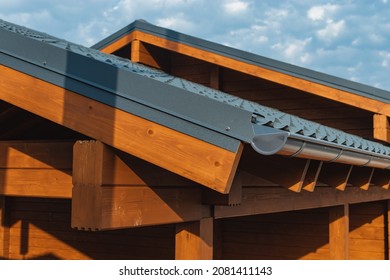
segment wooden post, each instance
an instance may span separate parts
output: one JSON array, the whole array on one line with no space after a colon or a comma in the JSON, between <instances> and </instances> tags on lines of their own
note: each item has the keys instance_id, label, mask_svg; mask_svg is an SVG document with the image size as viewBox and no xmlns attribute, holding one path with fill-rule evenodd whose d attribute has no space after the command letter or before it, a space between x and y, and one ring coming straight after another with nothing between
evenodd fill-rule
<instances>
[{"instance_id":1,"label":"wooden post","mask_svg":"<svg viewBox=\"0 0 390 280\"><path fill-rule=\"evenodd\" d=\"M329 211L329 232L330 254L330 258L336 260L345 260L349 258L349 205L345 203L344 205L332 207Z\"/></svg>"},{"instance_id":2,"label":"wooden post","mask_svg":"<svg viewBox=\"0 0 390 280\"><path fill-rule=\"evenodd\" d=\"M386 217L385 222L386 222L385 226L386 234L385 238L386 242L385 243L387 247L385 253L386 251L385 258L386 256L387 260L390 260L390 200L388 200L387 203L387 212L385 216Z\"/></svg>"},{"instance_id":3,"label":"wooden post","mask_svg":"<svg viewBox=\"0 0 390 280\"><path fill-rule=\"evenodd\" d=\"M0 196L0 259L5 258L6 260L9 256L9 235L10 231L9 227L9 223L6 211L6 197L4 196Z\"/></svg>"},{"instance_id":4,"label":"wooden post","mask_svg":"<svg viewBox=\"0 0 390 280\"><path fill-rule=\"evenodd\" d=\"M175 255L176 260L209 260L213 259L213 218L204 218L198 221L179 224L176 227L176 234Z\"/></svg>"}]
</instances>

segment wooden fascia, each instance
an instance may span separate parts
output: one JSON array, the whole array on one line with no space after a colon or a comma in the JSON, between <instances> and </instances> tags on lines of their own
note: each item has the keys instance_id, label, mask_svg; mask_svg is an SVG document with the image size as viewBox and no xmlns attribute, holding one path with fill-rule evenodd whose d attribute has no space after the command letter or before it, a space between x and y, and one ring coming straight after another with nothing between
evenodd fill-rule
<instances>
[{"instance_id":1,"label":"wooden fascia","mask_svg":"<svg viewBox=\"0 0 390 280\"><path fill-rule=\"evenodd\" d=\"M72 219L71 224L73 228L85 230L108 230L144 226L197 221L203 218L208 207L202 205L201 198L202 186L175 186L175 177L169 178L169 175L163 174L160 180L169 185L169 181L174 186L162 186L154 187L147 184L149 177L146 178L136 171L143 167L130 160L126 163L119 157L113 149L98 141L77 141L74 146L72 209ZM143 172L150 174L157 168L150 165ZM135 168L129 167L135 165Z\"/></svg>"},{"instance_id":2,"label":"wooden fascia","mask_svg":"<svg viewBox=\"0 0 390 280\"><path fill-rule=\"evenodd\" d=\"M214 53L181 43L172 41L150 34L136 30L119 39L110 45L102 49L103 52L112 53L134 40L146 43L171 51L196 58L213 64L267 80L293 88L352 106L369 111L387 116L390 116L390 104L366 97L362 96L343 90L320 84L287 74L234 59L220 54Z\"/></svg>"},{"instance_id":3,"label":"wooden fascia","mask_svg":"<svg viewBox=\"0 0 390 280\"><path fill-rule=\"evenodd\" d=\"M0 65L0 99L61 125L69 128L154 164L210 188L222 193L228 193L242 152L242 144L235 153L222 148L131 114L90 99L63 88L6 67Z\"/></svg>"},{"instance_id":4,"label":"wooden fascia","mask_svg":"<svg viewBox=\"0 0 390 280\"><path fill-rule=\"evenodd\" d=\"M53 198L70 198L72 187L72 150L73 142L48 142L26 141L2 141L0 144L0 195L11 196L48 197Z\"/></svg>"}]
</instances>

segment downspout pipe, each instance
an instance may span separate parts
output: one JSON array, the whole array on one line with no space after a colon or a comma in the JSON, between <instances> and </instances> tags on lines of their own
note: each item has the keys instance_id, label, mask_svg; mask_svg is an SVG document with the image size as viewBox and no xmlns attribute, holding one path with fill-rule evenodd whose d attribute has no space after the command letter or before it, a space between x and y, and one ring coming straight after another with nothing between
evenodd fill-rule
<instances>
[{"instance_id":1,"label":"downspout pipe","mask_svg":"<svg viewBox=\"0 0 390 280\"><path fill-rule=\"evenodd\" d=\"M271 155L275 154L293 157L305 158L327 162L334 162L359 166L363 166L382 169L390 169L390 156L383 155L376 153L321 140L294 134L274 128L253 124L254 136L251 143L252 148L257 152L264 155Z\"/></svg>"}]
</instances>

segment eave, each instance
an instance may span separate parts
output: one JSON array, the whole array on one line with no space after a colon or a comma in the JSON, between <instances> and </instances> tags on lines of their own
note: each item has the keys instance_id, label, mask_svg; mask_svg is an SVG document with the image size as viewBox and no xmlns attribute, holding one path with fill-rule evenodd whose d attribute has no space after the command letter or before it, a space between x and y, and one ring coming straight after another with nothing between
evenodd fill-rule
<instances>
[{"instance_id":1,"label":"eave","mask_svg":"<svg viewBox=\"0 0 390 280\"><path fill-rule=\"evenodd\" d=\"M281 62L214 43L150 24L139 20L127 26L92 47L107 53L112 53L132 42L137 40L164 49L193 57L219 66L224 67L281 84L342 103L386 116L390 116L389 92L340 78Z\"/></svg>"}]
</instances>

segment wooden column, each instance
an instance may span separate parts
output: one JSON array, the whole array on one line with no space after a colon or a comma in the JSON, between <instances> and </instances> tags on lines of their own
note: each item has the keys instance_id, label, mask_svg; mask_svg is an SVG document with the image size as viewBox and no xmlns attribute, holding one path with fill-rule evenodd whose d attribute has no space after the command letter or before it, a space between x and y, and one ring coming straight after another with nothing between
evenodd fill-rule
<instances>
[{"instance_id":1,"label":"wooden column","mask_svg":"<svg viewBox=\"0 0 390 280\"><path fill-rule=\"evenodd\" d=\"M332 207L329 211L329 232L330 254L330 258L336 260L345 260L349 258L349 205L345 203L344 205Z\"/></svg>"},{"instance_id":2,"label":"wooden column","mask_svg":"<svg viewBox=\"0 0 390 280\"><path fill-rule=\"evenodd\" d=\"M5 258L6 260L9 256L9 235L10 231L9 226L9 222L7 217L8 215L6 212L6 197L4 196L0 196L0 259Z\"/></svg>"},{"instance_id":3,"label":"wooden column","mask_svg":"<svg viewBox=\"0 0 390 280\"><path fill-rule=\"evenodd\" d=\"M213 259L213 218L204 218L198 221L179 224L176 227L176 234L175 255L176 260L209 260Z\"/></svg>"},{"instance_id":4,"label":"wooden column","mask_svg":"<svg viewBox=\"0 0 390 280\"><path fill-rule=\"evenodd\" d=\"M386 243L385 241L385 243L387 247L387 256L385 253L385 257L387 257L387 260L390 260L390 200L388 200L387 203L387 215L384 217L386 217L385 222L387 222L387 224L385 226L387 236L385 236Z\"/></svg>"}]
</instances>

